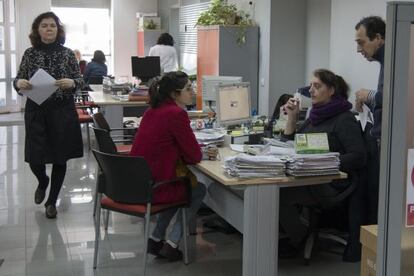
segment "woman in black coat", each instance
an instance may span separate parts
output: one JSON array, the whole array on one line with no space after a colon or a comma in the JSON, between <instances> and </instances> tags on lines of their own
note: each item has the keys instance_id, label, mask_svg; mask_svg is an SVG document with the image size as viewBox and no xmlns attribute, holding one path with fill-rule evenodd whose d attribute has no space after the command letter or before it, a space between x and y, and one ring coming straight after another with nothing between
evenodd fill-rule
<instances>
[{"instance_id":1,"label":"woman in black coat","mask_svg":"<svg viewBox=\"0 0 414 276\"><path fill-rule=\"evenodd\" d=\"M282 188L280 195L280 223L290 238L290 249L285 248L280 251L280 255L290 255L301 246L308 232L307 227L302 223L297 205L322 204L337 196L346 189L352 180L351 175L364 167L366 163L366 151L360 124L350 110L353 105L347 100L349 88L343 78L326 69L314 70L310 85L310 92L312 103L312 107L309 118L296 130L296 126L299 110L299 99L291 98L283 108L287 114L288 118L283 138L293 139L295 133L327 133L330 152L339 152L340 170L346 172L350 178L345 181L335 181L330 183L306 187L298 187Z\"/></svg>"},{"instance_id":2,"label":"woman in black coat","mask_svg":"<svg viewBox=\"0 0 414 276\"><path fill-rule=\"evenodd\" d=\"M55 218L57 214L56 203L66 172L66 163L69 159L83 157L83 146L81 133L74 101L74 94L77 89L83 86L83 81L77 61L73 51L63 46L65 39L65 33L59 18L52 12L46 12L38 16L33 22L31 32L29 36L32 46L25 51L14 84L15 89L20 95L24 95L24 91L31 90L32 86L29 80L40 67L56 79L56 90L49 98L39 105L28 98L25 107L25 128L26 132L25 147L25 161L29 163L31 169L39 183L35 193L35 204L42 204L49 182L49 178L46 173L46 164L53 164L49 196L45 204L47 218Z\"/></svg>"}]
</instances>

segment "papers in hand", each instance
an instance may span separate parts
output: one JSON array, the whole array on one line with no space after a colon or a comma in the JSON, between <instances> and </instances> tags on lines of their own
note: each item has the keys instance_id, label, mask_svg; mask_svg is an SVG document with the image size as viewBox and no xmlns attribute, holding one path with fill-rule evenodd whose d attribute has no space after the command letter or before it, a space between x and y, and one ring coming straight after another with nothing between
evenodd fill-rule
<instances>
[{"instance_id":1,"label":"papers in hand","mask_svg":"<svg viewBox=\"0 0 414 276\"><path fill-rule=\"evenodd\" d=\"M361 125L363 131L364 131L366 126L368 122L372 124L373 124L374 120L373 119L373 115L368 106L364 104L362 107L363 111L359 113L359 118Z\"/></svg>"},{"instance_id":2,"label":"papers in hand","mask_svg":"<svg viewBox=\"0 0 414 276\"><path fill-rule=\"evenodd\" d=\"M55 79L43 69L39 68L33 76L31 77L30 82L32 86L32 90L21 90L21 93L26 96L39 105L41 104L48 98L57 90L57 86L55 84Z\"/></svg>"}]
</instances>

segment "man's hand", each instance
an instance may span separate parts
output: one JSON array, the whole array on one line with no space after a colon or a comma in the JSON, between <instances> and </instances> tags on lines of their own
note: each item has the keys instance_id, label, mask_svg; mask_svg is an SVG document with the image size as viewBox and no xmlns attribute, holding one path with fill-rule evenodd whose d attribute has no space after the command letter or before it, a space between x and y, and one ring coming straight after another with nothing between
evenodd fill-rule
<instances>
[{"instance_id":1,"label":"man's hand","mask_svg":"<svg viewBox=\"0 0 414 276\"><path fill-rule=\"evenodd\" d=\"M363 108L362 107L367 101L370 90L366 89L359 89L355 94L355 108L358 112L362 112Z\"/></svg>"},{"instance_id":2,"label":"man's hand","mask_svg":"<svg viewBox=\"0 0 414 276\"><path fill-rule=\"evenodd\" d=\"M59 88L63 90L67 90L72 88L76 85L75 84L74 80L67 78L62 78L64 79L57 80L55 83Z\"/></svg>"},{"instance_id":3,"label":"man's hand","mask_svg":"<svg viewBox=\"0 0 414 276\"><path fill-rule=\"evenodd\" d=\"M29 83L31 82L25 79L19 79L16 84L17 88L20 90L30 90L32 87L31 83Z\"/></svg>"}]
</instances>

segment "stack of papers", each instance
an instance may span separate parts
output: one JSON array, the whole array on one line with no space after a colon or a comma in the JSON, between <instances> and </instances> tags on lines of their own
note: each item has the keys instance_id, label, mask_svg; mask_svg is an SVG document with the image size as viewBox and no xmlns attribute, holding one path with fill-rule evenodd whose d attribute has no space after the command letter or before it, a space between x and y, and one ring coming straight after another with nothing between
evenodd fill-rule
<instances>
[{"instance_id":1,"label":"stack of papers","mask_svg":"<svg viewBox=\"0 0 414 276\"><path fill-rule=\"evenodd\" d=\"M221 129L201 129L203 130L194 131L195 136L199 144L205 145L220 144L224 142L224 139L225 131Z\"/></svg>"},{"instance_id":2,"label":"stack of papers","mask_svg":"<svg viewBox=\"0 0 414 276\"><path fill-rule=\"evenodd\" d=\"M268 178L281 176L285 176L285 161L277 157L273 156L253 156L242 153L235 156L227 158L225 161L224 166L225 171L229 176L241 178Z\"/></svg>"},{"instance_id":3,"label":"stack of papers","mask_svg":"<svg viewBox=\"0 0 414 276\"><path fill-rule=\"evenodd\" d=\"M319 154L294 154L287 157L286 173L293 176L313 176L334 175L339 174L339 168L340 162L339 157L339 153L335 152Z\"/></svg>"},{"instance_id":4,"label":"stack of papers","mask_svg":"<svg viewBox=\"0 0 414 276\"><path fill-rule=\"evenodd\" d=\"M285 156L289 156L296 153L294 148L286 147L284 147L274 146L270 144L268 144L264 146L261 154L264 155L275 155L280 157Z\"/></svg>"},{"instance_id":5,"label":"stack of papers","mask_svg":"<svg viewBox=\"0 0 414 276\"><path fill-rule=\"evenodd\" d=\"M264 138L265 143L273 146L285 148L294 148L294 141L291 141L283 142L276 138Z\"/></svg>"},{"instance_id":6,"label":"stack of papers","mask_svg":"<svg viewBox=\"0 0 414 276\"><path fill-rule=\"evenodd\" d=\"M295 154L295 152L294 148L287 148L283 147L271 146L270 144L264 145L250 145L234 144L230 144L230 148L234 151L236 152L247 153L253 155L275 155L279 157L289 156L293 154Z\"/></svg>"}]
</instances>

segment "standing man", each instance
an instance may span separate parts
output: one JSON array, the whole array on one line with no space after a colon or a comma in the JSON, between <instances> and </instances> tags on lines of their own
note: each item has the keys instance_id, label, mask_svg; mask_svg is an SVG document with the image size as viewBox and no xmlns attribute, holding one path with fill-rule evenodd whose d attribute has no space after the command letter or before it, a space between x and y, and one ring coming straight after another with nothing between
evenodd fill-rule
<instances>
[{"instance_id":1,"label":"standing man","mask_svg":"<svg viewBox=\"0 0 414 276\"><path fill-rule=\"evenodd\" d=\"M355 40L357 44L357 52L362 54L368 61L376 61L380 63L380 72L379 74L377 90L373 90L361 89L356 92L356 109L361 112L363 103L368 105L374 115L374 124L371 130L371 135L380 141L381 133L383 88L384 55L385 33L385 22L381 17L375 16L369 16L371 17L366 17L356 24L355 29L356 31Z\"/></svg>"},{"instance_id":2,"label":"standing man","mask_svg":"<svg viewBox=\"0 0 414 276\"><path fill-rule=\"evenodd\" d=\"M381 137L382 107L383 93L384 54L385 34L385 21L380 17L374 16L364 18L356 24L355 29L356 31L355 40L357 44L357 52L362 54L368 61L375 61L380 63L380 69L377 90L373 90L361 89L356 92L356 109L362 112L362 105L367 104L374 115L374 125L369 130L368 125L364 134L367 145L367 165L366 169L367 175L366 185L364 185L364 201L366 205L366 212L367 219L366 223L371 224L376 224L378 215L379 178L379 144Z\"/></svg>"}]
</instances>

